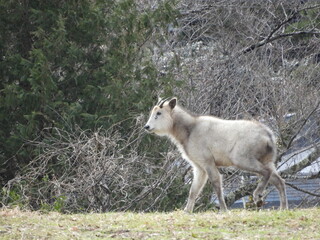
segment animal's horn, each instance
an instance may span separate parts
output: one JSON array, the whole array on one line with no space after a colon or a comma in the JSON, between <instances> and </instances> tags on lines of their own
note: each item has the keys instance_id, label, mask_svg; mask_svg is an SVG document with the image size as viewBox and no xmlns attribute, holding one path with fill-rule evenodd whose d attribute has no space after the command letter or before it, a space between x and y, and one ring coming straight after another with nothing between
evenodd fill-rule
<instances>
[{"instance_id":1,"label":"animal's horn","mask_svg":"<svg viewBox=\"0 0 320 240\"><path fill-rule=\"evenodd\" d=\"M170 98L166 98L164 99L162 101L162 99L159 101L157 105L159 105L160 108L162 108L164 103Z\"/></svg>"}]
</instances>

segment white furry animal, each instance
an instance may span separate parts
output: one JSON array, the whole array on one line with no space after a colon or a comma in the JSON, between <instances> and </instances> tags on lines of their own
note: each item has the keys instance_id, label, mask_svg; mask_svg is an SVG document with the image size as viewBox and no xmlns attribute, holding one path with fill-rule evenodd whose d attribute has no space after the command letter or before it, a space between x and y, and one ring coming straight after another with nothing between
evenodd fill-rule
<instances>
[{"instance_id":1,"label":"white furry animal","mask_svg":"<svg viewBox=\"0 0 320 240\"><path fill-rule=\"evenodd\" d=\"M243 120L225 120L210 116L195 116L189 113L177 105L177 99L173 98L169 100L161 100L153 107L148 121L145 126L146 131L163 136L168 136L181 152L183 157L192 165L194 178L191 187L185 211L192 212L195 204L196 199L206 183L209 177L219 200L221 210L227 209L223 195L221 176L217 168L221 166L235 166L240 169L259 174L263 177L253 194L254 200L256 203L261 200L262 194L268 182L273 183L279 192L280 198L280 209L288 209L284 180L278 175L274 164L276 157L276 147L274 135L270 129L264 125L258 122Z\"/></svg>"}]
</instances>

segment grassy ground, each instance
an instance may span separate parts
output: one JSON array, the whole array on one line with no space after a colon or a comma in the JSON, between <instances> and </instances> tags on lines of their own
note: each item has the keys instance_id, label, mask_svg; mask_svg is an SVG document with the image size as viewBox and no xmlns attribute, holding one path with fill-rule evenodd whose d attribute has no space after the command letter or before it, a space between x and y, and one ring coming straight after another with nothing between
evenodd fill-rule
<instances>
[{"instance_id":1,"label":"grassy ground","mask_svg":"<svg viewBox=\"0 0 320 240\"><path fill-rule=\"evenodd\" d=\"M225 213L205 212L201 213L189 214L179 211L167 213L122 213L88 214L76 214L70 215L55 213L26 212L15 209L4 209L0 210L0 239L118 239L287 239L320 239L320 208L313 208L285 211L259 211L233 210Z\"/></svg>"}]
</instances>

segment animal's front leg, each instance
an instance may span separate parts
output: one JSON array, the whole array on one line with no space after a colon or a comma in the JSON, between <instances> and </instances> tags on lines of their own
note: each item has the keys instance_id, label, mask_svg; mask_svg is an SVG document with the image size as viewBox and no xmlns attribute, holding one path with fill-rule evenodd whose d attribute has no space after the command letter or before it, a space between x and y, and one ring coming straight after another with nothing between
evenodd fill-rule
<instances>
[{"instance_id":1,"label":"animal's front leg","mask_svg":"<svg viewBox=\"0 0 320 240\"><path fill-rule=\"evenodd\" d=\"M194 176L192 184L190 190L187 204L184 210L188 212L192 212L195 204L196 199L201 192L203 188L206 183L208 176L207 178L207 174L205 171L198 167L193 167L193 174Z\"/></svg>"},{"instance_id":2,"label":"animal's front leg","mask_svg":"<svg viewBox=\"0 0 320 240\"><path fill-rule=\"evenodd\" d=\"M222 211L226 211L227 209L223 194L222 182L222 178L220 173L219 172L219 171L215 166L211 165L212 166L208 166L206 170L209 177L209 179L212 183L214 188L214 190L218 198L220 205L220 210Z\"/></svg>"}]
</instances>

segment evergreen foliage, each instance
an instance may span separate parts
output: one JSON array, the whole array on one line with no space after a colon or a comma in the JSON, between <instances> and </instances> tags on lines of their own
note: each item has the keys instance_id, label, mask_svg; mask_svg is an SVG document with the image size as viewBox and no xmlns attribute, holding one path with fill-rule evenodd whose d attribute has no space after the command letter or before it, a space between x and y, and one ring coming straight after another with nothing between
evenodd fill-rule
<instances>
[{"instance_id":1,"label":"evergreen foliage","mask_svg":"<svg viewBox=\"0 0 320 240\"><path fill-rule=\"evenodd\" d=\"M173 21L175 14L169 2L163 2L154 9L139 9L133 0L113 1L92 1L88 0L70 1L23 1L19 0L9 1L0 0L0 55L1 59L0 66L1 79L0 84L0 163L2 170L2 182L13 177L16 170L29 162L34 156L34 148L22 145L27 141L37 138L42 130L49 127L55 127L72 130L75 123L83 129L109 128L114 123L124 120L122 127L128 127L129 123L124 121L135 116L150 107L155 90L159 85L169 83L171 78L159 75L148 55L148 44L153 40L161 41L160 30Z\"/></svg>"}]
</instances>

